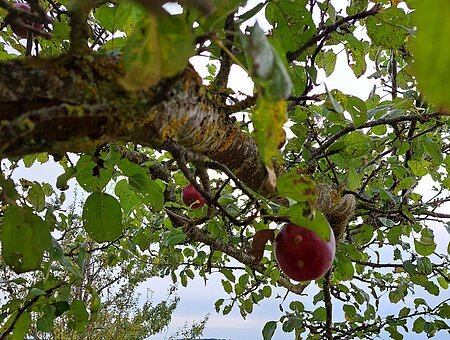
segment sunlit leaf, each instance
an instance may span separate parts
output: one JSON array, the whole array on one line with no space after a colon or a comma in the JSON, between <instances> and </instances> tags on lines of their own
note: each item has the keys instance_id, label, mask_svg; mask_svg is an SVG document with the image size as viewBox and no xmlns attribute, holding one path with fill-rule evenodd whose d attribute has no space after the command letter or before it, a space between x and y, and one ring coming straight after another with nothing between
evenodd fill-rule
<instances>
[{"instance_id":1,"label":"sunlit leaf","mask_svg":"<svg viewBox=\"0 0 450 340\"><path fill-rule=\"evenodd\" d=\"M430 0L428 1L416 1L416 9L414 17L417 28L416 38L414 42L414 52L415 58L414 67L419 86L433 104L449 108L450 104L448 75L450 72L450 55L448 52L448 42L450 39L450 22L442 19L450 13L450 2L443 0Z\"/></svg>"},{"instance_id":2,"label":"sunlit leaf","mask_svg":"<svg viewBox=\"0 0 450 340\"><path fill-rule=\"evenodd\" d=\"M125 49L124 64L126 72L125 76L121 80L121 84L128 90L133 91L141 89L147 89L155 84L164 77L171 77L182 71L186 66L188 62L188 58L193 55L193 38L191 29L187 21L184 20L182 16L172 16L168 14L156 15L152 13L148 13L147 15L128 39Z\"/></svg>"}]
</instances>

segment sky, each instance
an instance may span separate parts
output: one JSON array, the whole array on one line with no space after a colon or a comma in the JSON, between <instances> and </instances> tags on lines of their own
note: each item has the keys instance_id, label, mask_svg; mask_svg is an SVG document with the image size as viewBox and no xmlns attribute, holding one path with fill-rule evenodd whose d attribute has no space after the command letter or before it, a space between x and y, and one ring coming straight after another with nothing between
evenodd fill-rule
<instances>
[{"instance_id":1,"label":"sky","mask_svg":"<svg viewBox=\"0 0 450 340\"><path fill-rule=\"evenodd\" d=\"M222 274L211 274L206 285L202 279L197 277L184 288L180 285L178 292L180 299L179 306L174 312L172 322L169 328L161 334L149 338L153 340L164 340L186 324L203 319L209 313L209 319L204 334L204 338L215 338L235 340L250 339L261 339L261 331L265 323L270 320L278 320L281 315L280 308L281 298L275 298L277 292L284 297L285 290L275 291L271 298L263 300L245 320L240 315L237 307L228 315L224 316L215 312L214 303L217 299L229 297L223 290L220 282ZM336 88L347 94L352 94L364 99L367 98L374 85L378 85L375 81L363 76L357 80L347 63L345 53L339 53L335 72L326 79L323 72L319 71L319 78L330 90ZM57 177L62 172L62 168L50 163L34 166L30 169L20 168L15 171L15 178L23 177L32 180L46 181L54 185ZM167 290L172 283L171 278L151 278L138 290L144 297L149 288L152 292L153 299L155 303L166 298ZM253 85L246 73L238 67L233 67L229 82L230 87L248 94L252 93ZM197 57L190 60L201 75L206 75L205 67L209 60L204 57ZM438 247L444 247L450 239L449 234L441 227L436 226L434 229L441 241ZM304 291L308 294L300 298L306 307L312 308L312 297L317 291L311 287ZM282 332L279 325L273 339L282 340L293 339L293 335ZM425 195L431 194L429 190L430 182L426 180L419 185L419 191ZM411 339L422 339L426 336L412 333L406 338ZM267 27L267 21L260 15L258 21L262 27ZM382 313L389 314L391 307L386 302ZM287 309L291 296L282 305ZM446 339L445 335L441 334L434 339ZM318 89L324 93L325 89L322 84ZM449 290L442 292L450 297ZM251 6L259 1L249 1ZM442 301L445 297L441 295L438 299ZM344 6L348 1L340 1ZM336 318L343 318L339 314ZM366 74L371 74L370 69ZM397 304L395 310L399 309Z\"/></svg>"}]
</instances>

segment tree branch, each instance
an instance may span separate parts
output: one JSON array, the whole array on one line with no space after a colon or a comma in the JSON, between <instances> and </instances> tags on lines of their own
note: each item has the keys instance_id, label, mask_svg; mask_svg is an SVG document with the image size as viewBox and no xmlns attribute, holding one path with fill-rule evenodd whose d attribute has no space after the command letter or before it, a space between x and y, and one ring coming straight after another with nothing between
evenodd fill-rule
<instances>
[{"instance_id":1,"label":"tree branch","mask_svg":"<svg viewBox=\"0 0 450 340\"><path fill-rule=\"evenodd\" d=\"M436 112L423 114L421 115L413 114L395 117L393 118L383 118L367 122L356 128L353 123L349 124L329 138L319 147L313 150L314 156L310 161L310 163L316 162L320 158L324 157L324 152L336 141L340 138L349 133L356 130L373 127L381 125L394 125L403 122L412 122L416 121L421 123L426 122L430 119L441 116L449 116L450 113L441 111Z\"/></svg>"},{"instance_id":2,"label":"tree branch","mask_svg":"<svg viewBox=\"0 0 450 340\"><path fill-rule=\"evenodd\" d=\"M118 81L123 76L120 59L113 56L96 56L89 58L63 56L56 59L45 59L37 58L0 63L0 119L2 123L0 138L0 157L16 157L38 152L45 152L58 155L67 152L88 152L109 141L125 141L158 149L162 149L167 141L172 141L195 153L200 154L226 166L235 177L249 188L265 196L272 196L273 192L267 192L266 183L268 176L266 167L261 163L256 143L209 95L208 89L202 85L201 79L192 67L188 67L183 73L171 78L162 79L152 90L138 92L125 92ZM356 204L353 195L347 195L340 200L341 193L328 186L318 186L318 197L317 208L327 215L334 230L340 235L353 213Z\"/></svg>"},{"instance_id":3,"label":"tree branch","mask_svg":"<svg viewBox=\"0 0 450 340\"><path fill-rule=\"evenodd\" d=\"M352 21L367 18L365 17L376 15L380 11L382 7L380 4L377 4L370 9L370 10L362 12L357 13L353 15L342 18L330 25L325 27L320 34L315 35L308 41L301 46L298 50L291 52L287 53L287 58L289 62L295 60L310 47L312 46L322 39L327 38L330 34L334 32L340 27Z\"/></svg>"},{"instance_id":4,"label":"tree branch","mask_svg":"<svg viewBox=\"0 0 450 340\"><path fill-rule=\"evenodd\" d=\"M331 284L330 281L332 270L329 270L326 274L324 278L323 290L324 296L324 302L326 310L325 334L328 340L333 340L332 329L333 320L332 322L333 311L333 305L331 300L330 287Z\"/></svg>"}]
</instances>

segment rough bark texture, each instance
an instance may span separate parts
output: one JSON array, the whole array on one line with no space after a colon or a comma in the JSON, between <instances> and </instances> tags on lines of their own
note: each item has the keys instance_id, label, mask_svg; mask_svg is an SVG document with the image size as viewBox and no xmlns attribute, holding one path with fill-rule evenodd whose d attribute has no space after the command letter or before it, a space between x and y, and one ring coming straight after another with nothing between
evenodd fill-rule
<instances>
[{"instance_id":1,"label":"rough bark texture","mask_svg":"<svg viewBox=\"0 0 450 340\"><path fill-rule=\"evenodd\" d=\"M120 62L114 57L59 58L55 60L29 59L0 65L0 152L0 157L13 157L41 151L57 154L67 151L87 151L99 144L116 140L129 141L158 148L167 140L173 140L191 150L207 156L227 165L238 177L250 187L257 190L265 176L265 169L259 163L256 145L223 110L219 109L194 70L190 68L177 77L163 80L150 91L133 93L125 92L117 82L121 75Z\"/></svg>"},{"instance_id":2,"label":"rough bark texture","mask_svg":"<svg viewBox=\"0 0 450 340\"><path fill-rule=\"evenodd\" d=\"M124 140L161 149L165 141L172 140L189 149L226 165L245 185L258 192L263 191L267 178L267 169L260 163L257 147L252 138L241 130L234 120L226 114L226 109L218 106L213 94L203 85L197 73L190 67L174 78L164 79L152 89L133 93L124 91L118 82L122 75L120 60L110 56L100 56L72 57L64 56L53 60L34 58L0 64L0 158L22 156L30 153L46 151L58 155L67 152L89 151L101 144L111 141ZM327 215L339 238L354 210L354 198L348 195L343 198L335 191L326 186L319 186L318 208Z\"/></svg>"}]
</instances>

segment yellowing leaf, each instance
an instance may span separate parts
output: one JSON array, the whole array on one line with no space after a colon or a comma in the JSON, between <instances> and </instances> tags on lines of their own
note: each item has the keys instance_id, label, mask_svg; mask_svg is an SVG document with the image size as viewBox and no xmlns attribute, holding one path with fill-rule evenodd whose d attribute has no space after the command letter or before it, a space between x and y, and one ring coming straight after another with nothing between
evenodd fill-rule
<instances>
[{"instance_id":1,"label":"yellowing leaf","mask_svg":"<svg viewBox=\"0 0 450 340\"><path fill-rule=\"evenodd\" d=\"M429 101L438 106L450 108L450 96L448 95L450 88L450 84L448 80L448 76L450 72L450 55L448 52L448 46L450 38L450 21L444 19L450 16L450 2L446 0L431 0L427 1L417 1L415 15L417 30L416 38L414 43L415 69L415 74L417 78L419 87L425 94Z\"/></svg>"},{"instance_id":2,"label":"yellowing leaf","mask_svg":"<svg viewBox=\"0 0 450 340\"><path fill-rule=\"evenodd\" d=\"M184 69L188 62L189 57L193 55L193 38L190 26L184 20L181 16L173 16L166 14L155 15L149 12L136 29L131 35L128 40L125 48L124 63L126 74L120 81L121 85L126 89L130 91L134 91L142 89L147 89L156 84L161 78L173 76Z\"/></svg>"},{"instance_id":3,"label":"yellowing leaf","mask_svg":"<svg viewBox=\"0 0 450 340\"><path fill-rule=\"evenodd\" d=\"M254 126L254 132L256 140L262 160L265 165L271 166L272 162L272 157L275 157L279 155L278 146L285 140L285 133L282 127L286 120L286 103L284 100L275 102L269 101L262 97L259 97L255 110L252 117L252 121Z\"/></svg>"}]
</instances>

